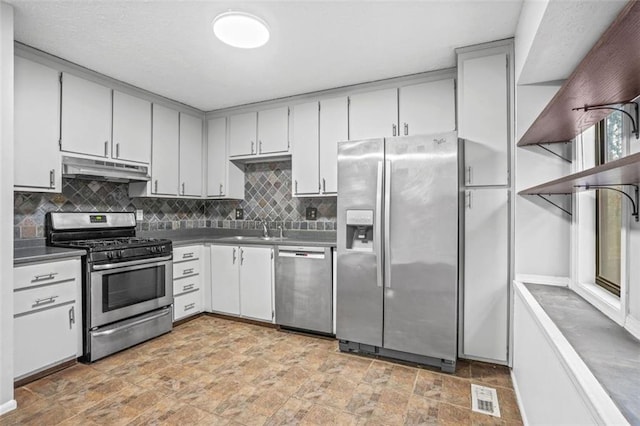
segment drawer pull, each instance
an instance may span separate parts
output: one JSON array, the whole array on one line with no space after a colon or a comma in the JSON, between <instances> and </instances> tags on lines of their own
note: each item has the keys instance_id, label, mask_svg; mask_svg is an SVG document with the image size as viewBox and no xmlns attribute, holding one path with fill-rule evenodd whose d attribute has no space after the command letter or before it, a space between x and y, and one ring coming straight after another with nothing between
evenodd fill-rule
<instances>
[{"instance_id":1,"label":"drawer pull","mask_svg":"<svg viewBox=\"0 0 640 426\"><path fill-rule=\"evenodd\" d=\"M184 310L185 311L187 311L195 308L195 302L192 302L192 303L185 305Z\"/></svg>"},{"instance_id":2,"label":"drawer pull","mask_svg":"<svg viewBox=\"0 0 640 426\"><path fill-rule=\"evenodd\" d=\"M192 274L194 270L193 268L188 268L190 269L186 269L183 271L183 275L187 275Z\"/></svg>"},{"instance_id":3,"label":"drawer pull","mask_svg":"<svg viewBox=\"0 0 640 426\"><path fill-rule=\"evenodd\" d=\"M36 299L35 303L31 306L33 307L37 307L48 304L53 303L54 303L56 298L58 298L58 296L51 296L51 297L40 299Z\"/></svg>"},{"instance_id":4,"label":"drawer pull","mask_svg":"<svg viewBox=\"0 0 640 426\"><path fill-rule=\"evenodd\" d=\"M192 284L184 285L183 287L183 291L187 291L193 289L195 285L194 283L190 283Z\"/></svg>"},{"instance_id":5,"label":"drawer pull","mask_svg":"<svg viewBox=\"0 0 640 426\"><path fill-rule=\"evenodd\" d=\"M182 257L183 259L192 258L194 257L194 253L192 252L188 253L184 253Z\"/></svg>"},{"instance_id":6,"label":"drawer pull","mask_svg":"<svg viewBox=\"0 0 640 426\"><path fill-rule=\"evenodd\" d=\"M49 280L54 279L57 274L58 276L58 273L53 272L55 273L51 273L40 275L36 275L32 281L32 282L36 282Z\"/></svg>"},{"instance_id":7,"label":"drawer pull","mask_svg":"<svg viewBox=\"0 0 640 426\"><path fill-rule=\"evenodd\" d=\"M73 328L73 324L75 324L75 307L73 306L72 305L69 311L69 328L71 329Z\"/></svg>"}]
</instances>

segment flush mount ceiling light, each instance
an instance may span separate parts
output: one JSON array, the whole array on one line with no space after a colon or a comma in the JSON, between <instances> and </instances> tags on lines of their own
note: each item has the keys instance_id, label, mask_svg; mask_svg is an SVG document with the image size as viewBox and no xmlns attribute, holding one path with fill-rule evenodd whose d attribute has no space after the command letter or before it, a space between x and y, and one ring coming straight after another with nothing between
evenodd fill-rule
<instances>
[{"instance_id":1,"label":"flush mount ceiling light","mask_svg":"<svg viewBox=\"0 0 640 426\"><path fill-rule=\"evenodd\" d=\"M261 19L253 15L243 12L231 11L220 14L213 20L212 25L214 33L218 39L225 43L234 47L243 48L256 48L265 44L269 39L269 30L267 24Z\"/></svg>"}]
</instances>

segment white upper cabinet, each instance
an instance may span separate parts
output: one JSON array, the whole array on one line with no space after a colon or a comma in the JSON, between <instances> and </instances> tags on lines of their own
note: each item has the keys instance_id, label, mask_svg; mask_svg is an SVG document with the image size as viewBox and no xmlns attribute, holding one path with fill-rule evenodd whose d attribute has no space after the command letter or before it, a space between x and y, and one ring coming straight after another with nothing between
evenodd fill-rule
<instances>
[{"instance_id":1,"label":"white upper cabinet","mask_svg":"<svg viewBox=\"0 0 640 426\"><path fill-rule=\"evenodd\" d=\"M151 102L113 90L113 133L112 156L117 159L148 164L151 156Z\"/></svg>"},{"instance_id":2,"label":"white upper cabinet","mask_svg":"<svg viewBox=\"0 0 640 426\"><path fill-rule=\"evenodd\" d=\"M256 138L257 134L257 112L249 112L230 116L229 121L229 156L232 157L236 156L253 155L257 152Z\"/></svg>"},{"instance_id":3,"label":"white upper cabinet","mask_svg":"<svg viewBox=\"0 0 640 426\"><path fill-rule=\"evenodd\" d=\"M202 120L198 118L182 113L180 115L180 165L179 169L180 181L180 195L191 196L202 196L202 145L203 141L202 124Z\"/></svg>"},{"instance_id":4,"label":"white upper cabinet","mask_svg":"<svg viewBox=\"0 0 640 426\"><path fill-rule=\"evenodd\" d=\"M392 88L357 94L350 96L349 113L349 139L354 140L398 136L398 96L396 88Z\"/></svg>"},{"instance_id":5,"label":"white upper cabinet","mask_svg":"<svg viewBox=\"0 0 640 426\"><path fill-rule=\"evenodd\" d=\"M289 138L288 129L289 107L279 107L258 112L258 131L257 154L266 154L284 152L289 152Z\"/></svg>"},{"instance_id":6,"label":"white upper cabinet","mask_svg":"<svg viewBox=\"0 0 640 426\"><path fill-rule=\"evenodd\" d=\"M111 135L111 112L112 108L111 95L111 89L101 85L79 78L67 73L62 73L61 144L61 150L70 152L102 157L110 157Z\"/></svg>"},{"instance_id":7,"label":"white upper cabinet","mask_svg":"<svg viewBox=\"0 0 640 426\"><path fill-rule=\"evenodd\" d=\"M465 186L507 185L509 173L508 165L509 121L508 107L509 103L508 82L509 65L507 52L478 57L471 54L459 54L458 59L458 79L459 137L464 139Z\"/></svg>"},{"instance_id":8,"label":"white upper cabinet","mask_svg":"<svg viewBox=\"0 0 640 426\"><path fill-rule=\"evenodd\" d=\"M338 142L348 140L349 136L348 109L348 97L342 97L324 100L320 102L319 148L320 168L320 190L322 194L337 194L337 146Z\"/></svg>"},{"instance_id":9,"label":"white upper cabinet","mask_svg":"<svg viewBox=\"0 0 640 426\"><path fill-rule=\"evenodd\" d=\"M453 79L448 79L400 87L399 92L400 135L405 136L411 135L441 133L455 130L455 88Z\"/></svg>"},{"instance_id":10,"label":"white upper cabinet","mask_svg":"<svg viewBox=\"0 0 640 426\"><path fill-rule=\"evenodd\" d=\"M19 57L15 57L15 71L14 150L15 154L14 167L15 184L16 189L49 192L61 192L61 164L59 148L60 124L60 91L59 72L55 70Z\"/></svg>"},{"instance_id":11,"label":"white upper cabinet","mask_svg":"<svg viewBox=\"0 0 640 426\"><path fill-rule=\"evenodd\" d=\"M293 195L318 194L320 190L319 179L319 103L316 101L308 103L297 105L293 107L293 122L292 126L293 132L292 174L293 190Z\"/></svg>"},{"instance_id":12,"label":"white upper cabinet","mask_svg":"<svg viewBox=\"0 0 640 426\"><path fill-rule=\"evenodd\" d=\"M154 104L153 107L153 140L152 163L152 182L151 193L161 195L177 195L179 178L178 172L179 144L179 112Z\"/></svg>"},{"instance_id":13,"label":"white upper cabinet","mask_svg":"<svg viewBox=\"0 0 640 426\"><path fill-rule=\"evenodd\" d=\"M227 117L221 117L208 120L207 145L207 197L240 199L244 198L244 172L242 168L228 161L226 139L227 121Z\"/></svg>"}]
</instances>

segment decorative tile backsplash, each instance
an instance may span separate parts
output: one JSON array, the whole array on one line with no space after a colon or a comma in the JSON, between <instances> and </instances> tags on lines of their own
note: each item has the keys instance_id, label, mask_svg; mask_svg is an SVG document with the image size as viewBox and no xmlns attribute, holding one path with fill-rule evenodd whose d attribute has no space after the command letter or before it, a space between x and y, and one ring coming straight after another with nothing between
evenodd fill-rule
<instances>
[{"instance_id":1,"label":"decorative tile backsplash","mask_svg":"<svg viewBox=\"0 0 640 426\"><path fill-rule=\"evenodd\" d=\"M245 183L245 201L233 201L144 198L129 198L127 184L73 179L63 179L62 194L14 192L14 239L23 239L44 237L44 215L50 211L93 211L118 212L139 209L144 210L144 220L138 223L139 230L157 230L199 228L204 227L240 229L259 229L259 220L265 220L271 230L279 226L288 229L334 230L336 218L336 197L296 198L291 196L291 161L246 164ZM305 211L308 206L317 207L318 221L305 221ZM235 220L235 208L244 209L244 220Z\"/></svg>"}]
</instances>

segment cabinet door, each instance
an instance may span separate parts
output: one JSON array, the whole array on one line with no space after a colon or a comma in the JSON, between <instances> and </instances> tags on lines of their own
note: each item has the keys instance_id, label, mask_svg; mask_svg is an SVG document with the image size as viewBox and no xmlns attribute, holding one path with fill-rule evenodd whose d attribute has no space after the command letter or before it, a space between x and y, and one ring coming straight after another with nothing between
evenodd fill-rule
<instances>
[{"instance_id":1,"label":"cabinet door","mask_svg":"<svg viewBox=\"0 0 640 426\"><path fill-rule=\"evenodd\" d=\"M508 141L509 137L508 92L508 58L506 52L491 56L461 59L458 66L459 78L459 137L464 139L465 181L466 186L499 185L508 185Z\"/></svg>"},{"instance_id":2,"label":"cabinet door","mask_svg":"<svg viewBox=\"0 0 640 426\"><path fill-rule=\"evenodd\" d=\"M321 101L320 114L320 140L319 144L321 193L326 194L333 194L337 193L337 142L348 140L348 97L341 97Z\"/></svg>"},{"instance_id":3,"label":"cabinet door","mask_svg":"<svg viewBox=\"0 0 640 426\"><path fill-rule=\"evenodd\" d=\"M429 82L401 87L399 91L399 98L400 134L404 136L411 135L441 133L455 130L455 92L453 79Z\"/></svg>"},{"instance_id":4,"label":"cabinet door","mask_svg":"<svg viewBox=\"0 0 640 426\"><path fill-rule=\"evenodd\" d=\"M15 153L14 166L15 186L21 188L27 188L43 191L61 192L61 162L58 142L60 134L60 91L59 72L55 70L19 57L15 57L15 99L14 122L15 126L14 147Z\"/></svg>"},{"instance_id":5,"label":"cabinet door","mask_svg":"<svg viewBox=\"0 0 640 426\"><path fill-rule=\"evenodd\" d=\"M152 144L153 148L152 153L152 193L164 195L177 195L179 178L178 174L179 138L179 112L157 105L153 105L153 122L152 133L153 139Z\"/></svg>"},{"instance_id":6,"label":"cabinet door","mask_svg":"<svg viewBox=\"0 0 640 426\"><path fill-rule=\"evenodd\" d=\"M212 310L214 311L236 315L240 315L240 302L239 269L240 255L238 247L221 245L211 245L211 302Z\"/></svg>"},{"instance_id":7,"label":"cabinet door","mask_svg":"<svg viewBox=\"0 0 640 426\"><path fill-rule=\"evenodd\" d=\"M34 313L17 316L14 320L14 378L20 378L60 362L75 358L77 350L78 325L75 319L81 317L75 303L50 308Z\"/></svg>"},{"instance_id":8,"label":"cabinet door","mask_svg":"<svg viewBox=\"0 0 640 426\"><path fill-rule=\"evenodd\" d=\"M226 174L227 168L226 141L226 117L222 117L208 120L207 144L208 148L207 153L207 196L224 196L227 184Z\"/></svg>"},{"instance_id":9,"label":"cabinet door","mask_svg":"<svg viewBox=\"0 0 640 426\"><path fill-rule=\"evenodd\" d=\"M464 304L464 312L463 349L464 355L484 359L506 362L508 339L508 258L508 189L478 189L465 191Z\"/></svg>"},{"instance_id":10,"label":"cabinet door","mask_svg":"<svg viewBox=\"0 0 640 426\"><path fill-rule=\"evenodd\" d=\"M258 154L264 154L289 151L288 119L289 115L289 111L288 107L281 107L258 112L258 144L257 146Z\"/></svg>"},{"instance_id":11,"label":"cabinet door","mask_svg":"<svg viewBox=\"0 0 640 426\"><path fill-rule=\"evenodd\" d=\"M272 266L271 249L258 247L240 247L240 311L242 316L268 321L273 321L272 299L271 268Z\"/></svg>"},{"instance_id":12,"label":"cabinet door","mask_svg":"<svg viewBox=\"0 0 640 426\"><path fill-rule=\"evenodd\" d=\"M180 167L179 171L180 177L180 194L188 196L202 196L202 120L192 116L180 113Z\"/></svg>"},{"instance_id":13,"label":"cabinet door","mask_svg":"<svg viewBox=\"0 0 640 426\"><path fill-rule=\"evenodd\" d=\"M314 194L318 194L320 189L319 182L319 102L311 102L304 104L296 105L293 109L293 137L292 170L293 195Z\"/></svg>"},{"instance_id":14,"label":"cabinet door","mask_svg":"<svg viewBox=\"0 0 640 426\"><path fill-rule=\"evenodd\" d=\"M257 112L251 112L230 116L229 122L229 156L234 156L251 155L256 154L257 150L256 142L257 132Z\"/></svg>"},{"instance_id":15,"label":"cabinet door","mask_svg":"<svg viewBox=\"0 0 640 426\"><path fill-rule=\"evenodd\" d=\"M113 136L112 157L119 159L149 164L151 155L151 103L142 99L137 98L114 90L113 97Z\"/></svg>"},{"instance_id":16,"label":"cabinet door","mask_svg":"<svg viewBox=\"0 0 640 426\"><path fill-rule=\"evenodd\" d=\"M103 157L110 157L112 111L111 89L63 72L62 79L61 136L61 149L65 151Z\"/></svg>"},{"instance_id":17,"label":"cabinet door","mask_svg":"<svg viewBox=\"0 0 640 426\"><path fill-rule=\"evenodd\" d=\"M350 96L349 111L349 140L356 140L396 136L398 135L397 121L398 115L397 89L393 88L358 94Z\"/></svg>"}]
</instances>

